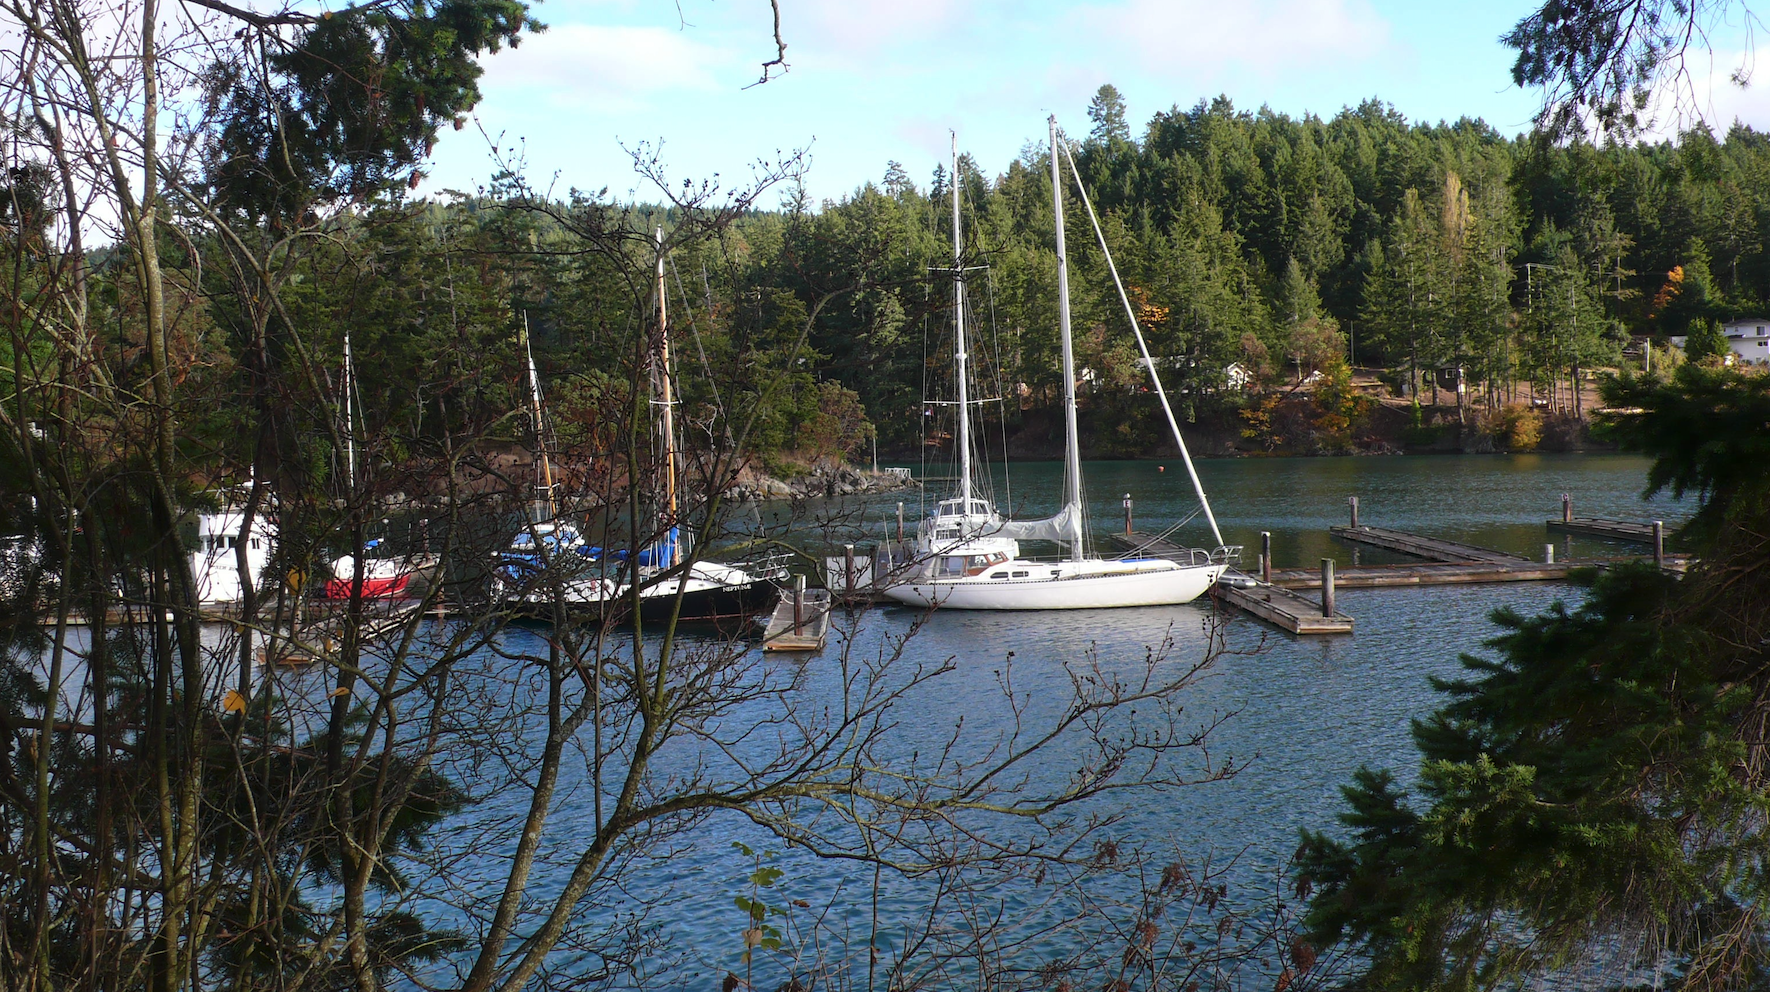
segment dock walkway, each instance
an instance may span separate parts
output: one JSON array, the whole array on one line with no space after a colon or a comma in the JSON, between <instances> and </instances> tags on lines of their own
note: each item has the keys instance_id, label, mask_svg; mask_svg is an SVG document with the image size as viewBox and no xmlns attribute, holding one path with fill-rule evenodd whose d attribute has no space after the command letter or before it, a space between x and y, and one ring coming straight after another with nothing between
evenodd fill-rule
<instances>
[{"instance_id":1,"label":"dock walkway","mask_svg":"<svg viewBox=\"0 0 1770 992\"><path fill-rule=\"evenodd\" d=\"M1278 585L1257 584L1251 587L1218 585L1217 594L1221 600L1292 633L1303 635L1326 634L1352 634L1354 625L1353 618L1336 610L1333 616L1324 616L1320 602L1302 597Z\"/></svg>"},{"instance_id":2,"label":"dock walkway","mask_svg":"<svg viewBox=\"0 0 1770 992\"><path fill-rule=\"evenodd\" d=\"M832 599L829 590L812 589L783 595L777 604L763 636L763 649L767 652L798 651L816 651L824 647L830 622Z\"/></svg>"},{"instance_id":3,"label":"dock walkway","mask_svg":"<svg viewBox=\"0 0 1770 992\"><path fill-rule=\"evenodd\" d=\"M1452 563L1482 562L1500 564L1529 562L1523 557L1481 547L1384 528L1364 525L1360 526L1333 526L1329 528L1330 534L1341 539L1404 553L1432 561Z\"/></svg>"},{"instance_id":4,"label":"dock walkway","mask_svg":"<svg viewBox=\"0 0 1770 992\"><path fill-rule=\"evenodd\" d=\"M1572 563L1546 563L1515 560L1508 562L1459 562L1419 564L1357 566L1337 570L1334 584L1339 588L1377 588L1533 581L1564 581L1570 569L1580 566ZM1321 579L1318 570L1282 569L1271 571L1272 585L1291 590L1320 589Z\"/></svg>"},{"instance_id":5,"label":"dock walkway","mask_svg":"<svg viewBox=\"0 0 1770 992\"><path fill-rule=\"evenodd\" d=\"M1319 601L1303 597L1275 584L1256 583L1252 585L1226 583L1216 586L1215 596L1221 601L1292 633L1303 635L1353 633L1354 619L1336 610L1332 616L1324 615ZM1110 541L1128 553L1186 563L1198 561L1201 554L1146 532L1111 535ZM1240 576L1244 583L1248 577Z\"/></svg>"},{"instance_id":6,"label":"dock walkway","mask_svg":"<svg viewBox=\"0 0 1770 992\"><path fill-rule=\"evenodd\" d=\"M1648 544L1654 543L1654 525L1650 522L1615 520L1606 518L1575 517L1568 519L1552 519L1545 522L1548 530Z\"/></svg>"}]
</instances>

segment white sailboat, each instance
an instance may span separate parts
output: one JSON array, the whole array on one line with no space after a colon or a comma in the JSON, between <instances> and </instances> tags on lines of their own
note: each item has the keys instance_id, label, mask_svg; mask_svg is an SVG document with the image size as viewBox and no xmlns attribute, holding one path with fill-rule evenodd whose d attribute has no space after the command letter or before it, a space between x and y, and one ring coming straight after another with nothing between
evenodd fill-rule
<instances>
[{"instance_id":1,"label":"white sailboat","mask_svg":"<svg viewBox=\"0 0 1770 992\"><path fill-rule=\"evenodd\" d=\"M919 526L916 557L882 586L884 594L904 604L953 609L1037 610L1176 605L1198 598L1222 575L1239 549L1225 547L1122 286L1120 294L1184 461L1219 546L1216 551L1194 550L1188 561L1133 557L1106 559L1088 553L1077 426L1074 364L1063 214L1061 151L1054 116L1050 121L1051 168L1055 209L1065 433L1065 504L1057 514L1039 521L1006 521L986 501L972 497L962 323L958 325L961 472L959 497L937 503L936 513ZM1056 562L1020 558L1018 540L1054 540L1067 546L1067 557ZM954 195L955 256L958 252L958 203Z\"/></svg>"},{"instance_id":2,"label":"white sailboat","mask_svg":"<svg viewBox=\"0 0 1770 992\"><path fill-rule=\"evenodd\" d=\"M953 291L952 314L956 415L957 490L951 498L937 502L934 513L919 525L914 562L917 567L941 560L956 569L970 570L1018 558L1019 542L1006 531L1013 529L989 499L982 497L975 473L972 434L972 412L977 403L970 398L970 358L966 327L966 288L960 203L957 191L958 163L955 134L952 140L952 263Z\"/></svg>"}]
</instances>

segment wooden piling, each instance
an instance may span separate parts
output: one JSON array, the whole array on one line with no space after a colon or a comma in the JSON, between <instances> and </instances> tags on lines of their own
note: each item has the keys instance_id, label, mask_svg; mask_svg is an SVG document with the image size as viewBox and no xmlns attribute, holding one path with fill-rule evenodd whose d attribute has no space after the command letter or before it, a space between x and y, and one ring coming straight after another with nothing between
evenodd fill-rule
<instances>
[{"instance_id":1,"label":"wooden piling","mask_svg":"<svg viewBox=\"0 0 1770 992\"><path fill-rule=\"evenodd\" d=\"M1321 563L1322 591L1321 600L1323 617L1330 618L1336 616L1335 601L1335 561L1331 558L1322 558Z\"/></svg>"},{"instance_id":2,"label":"wooden piling","mask_svg":"<svg viewBox=\"0 0 1770 992\"><path fill-rule=\"evenodd\" d=\"M795 575L792 599L793 605L793 635L798 636L801 632L804 619L804 605L806 585L805 575Z\"/></svg>"},{"instance_id":3,"label":"wooden piling","mask_svg":"<svg viewBox=\"0 0 1770 992\"><path fill-rule=\"evenodd\" d=\"M853 544L844 544L844 590L845 596L851 599L855 592L855 553Z\"/></svg>"},{"instance_id":4,"label":"wooden piling","mask_svg":"<svg viewBox=\"0 0 1770 992\"><path fill-rule=\"evenodd\" d=\"M1261 546L1260 559L1261 579L1262 583L1270 583L1272 563L1271 546L1271 533L1267 531L1261 531Z\"/></svg>"},{"instance_id":5,"label":"wooden piling","mask_svg":"<svg viewBox=\"0 0 1770 992\"><path fill-rule=\"evenodd\" d=\"M1563 511L1562 520L1564 524L1571 523L1573 518L1572 509L1572 498L1570 494L1564 493L1561 498Z\"/></svg>"},{"instance_id":6,"label":"wooden piling","mask_svg":"<svg viewBox=\"0 0 1770 992\"><path fill-rule=\"evenodd\" d=\"M1549 543L1544 545L1544 558L1543 560L1545 564L1553 564L1555 561L1555 551L1553 543Z\"/></svg>"},{"instance_id":7,"label":"wooden piling","mask_svg":"<svg viewBox=\"0 0 1770 992\"><path fill-rule=\"evenodd\" d=\"M1359 515L1359 497L1355 495L1348 497L1348 503L1350 510L1350 526L1356 528L1360 526Z\"/></svg>"},{"instance_id":8,"label":"wooden piling","mask_svg":"<svg viewBox=\"0 0 1770 992\"><path fill-rule=\"evenodd\" d=\"M1652 524L1653 558L1656 568L1663 569L1665 565L1664 540L1664 528L1663 521L1655 520Z\"/></svg>"}]
</instances>

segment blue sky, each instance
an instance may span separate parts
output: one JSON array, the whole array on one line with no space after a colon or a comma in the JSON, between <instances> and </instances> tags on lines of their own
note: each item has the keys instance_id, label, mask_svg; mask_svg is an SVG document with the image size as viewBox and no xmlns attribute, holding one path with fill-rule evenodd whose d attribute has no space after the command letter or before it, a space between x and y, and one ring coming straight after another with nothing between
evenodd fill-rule
<instances>
[{"instance_id":1,"label":"blue sky","mask_svg":"<svg viewBox=\"0 0 1770 992\"><path fill-rule=\"evenodd\" d=\"M1028 141L1041 139L1047 113L1075 135L1087 131L1086 104L1100 84L1111 81L1125 95L1134 132L1155 112L1225 93L1240 107L1326 115L1375 95L1415 121L1479 116L1508 134L1526 129L1539 97L1509 85L1511 54L1497 39L1535 4L1514 0L1453 4L1423 0L1021 0L781 0L790 72L763 86L750 86L773 51L766 0L549 0L534 9L550 30L486 61L482 101L466 129L448 134L437 147L426 188L473 190L493 173L493 147L518 155L536 186L607 190L618 199L656 199L656 189L635 172L627 149L653 145L673 182L717 177L727 187L745 182L755 161L808 147L807 191L817 200L840 198L899 160L920 185L947 155L949 127L988 173L1000 172ZM1693 102L1722 128L1735 118L1770 128L1770 90L1716 84L1739 66L1744 34L1722 25L1713 37L1717 52L1691 60Z\"/></svg>"}]
</instances>

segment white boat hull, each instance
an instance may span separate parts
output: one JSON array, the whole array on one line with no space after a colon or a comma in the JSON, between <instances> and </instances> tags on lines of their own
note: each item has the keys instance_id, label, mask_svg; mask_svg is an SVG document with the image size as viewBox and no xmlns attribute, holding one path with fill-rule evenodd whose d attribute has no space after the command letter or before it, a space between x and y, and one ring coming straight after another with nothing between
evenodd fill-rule
<instances>
[{"instance_id":1,"label":"white boat hull","mask_svg":"<svg viewBox=\"0 0 1770 992\"><path fill-rule=\"evenodd\" d=\"M931 578L888 585L881 591L895 601L915 606L976 610L1029 610L1088 609L1176 605L1193 601L1206 592L1228 566L1221 562L1188 566L1168 561L1125 561L1089 560L1078 562L1014 562L1000 568L1029 573L1024 577L990 578L989 574L950 578Z\"/></svg>"}]
</instances>

